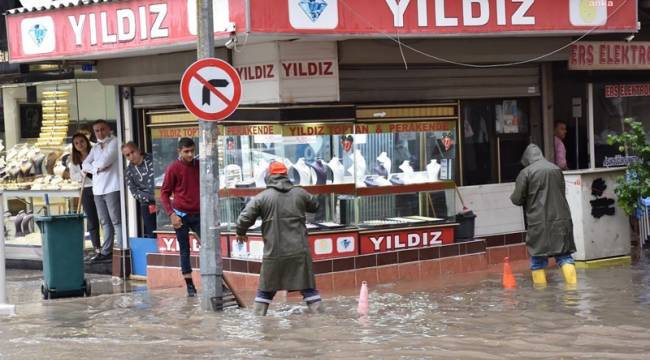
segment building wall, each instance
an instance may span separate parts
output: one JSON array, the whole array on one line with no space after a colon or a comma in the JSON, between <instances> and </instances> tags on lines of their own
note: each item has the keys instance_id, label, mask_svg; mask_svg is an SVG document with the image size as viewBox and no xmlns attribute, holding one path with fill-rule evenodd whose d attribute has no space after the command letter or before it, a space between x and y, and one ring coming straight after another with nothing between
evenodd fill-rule
<instances>
[{"instance_id":1,"label":"building wall","mask_svg":"<svg viewBox=\"0 0 650 360\"><path fill-rule=\"evenodd\" d=\"M78 98L78 119L81 121L93 121L99 119L115 119L115 98L113 86L103 86L99 81L82 81L78 80L77 88Z\"/></svg>"},{"instance_id":2,"label":"building wall","mask_svg":"<svg viewBox=\"0 0 650 360\"><path fill-rule=\"evenodd\" d=\"M511 204L510 197L514 189L514 183L504 183L502 184L496 184L462 187L459 189L465 203L465 206L474 212L477 216L475 226L475 237L483 237L494 235L505 234L525 231L523 212L522 208ZM462 210L462 204L458 201L457 206Z\"/></svg>"}]
</instances>

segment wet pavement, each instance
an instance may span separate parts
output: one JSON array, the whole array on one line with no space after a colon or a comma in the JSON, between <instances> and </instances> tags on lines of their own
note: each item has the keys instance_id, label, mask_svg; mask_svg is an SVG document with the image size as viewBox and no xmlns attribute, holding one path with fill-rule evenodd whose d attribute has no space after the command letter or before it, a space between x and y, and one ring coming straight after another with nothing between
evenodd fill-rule
<instances>
[{"instance_id":1,"label":"wet pavement","mask_svg":"<svg viewBox=\"0 0 650 360\"><path fill-rule=\"evenodd\" d=\"M186 299L183 289L148 291L143 286L114 284L109 276L92 277L94 295L90 297L43 301L39 295L40 273L32 271L9 271L10 302L17 304L17 316L0 319L0 358L19 359L121 358L126 359L157 358L210 358L247 359L260 358L415 359L426 358L449 359L648 359L650 351L650 256L643 255L631 265L582 270L578 270L579 282L577 289L565 289L559 270L548 271L549 287L534 290L526 272L517 273L518 289L502 290L499 271L459 275L440 281L381 286L370 289L370 316L360 319L356 313L357 298L354 293L326 297L327 313L320 315L309 314L298 299L277 299L266 318L256 318L250 310L228 309L221 313L204 313L196 298Z\"/></svg>"}]
</instances>

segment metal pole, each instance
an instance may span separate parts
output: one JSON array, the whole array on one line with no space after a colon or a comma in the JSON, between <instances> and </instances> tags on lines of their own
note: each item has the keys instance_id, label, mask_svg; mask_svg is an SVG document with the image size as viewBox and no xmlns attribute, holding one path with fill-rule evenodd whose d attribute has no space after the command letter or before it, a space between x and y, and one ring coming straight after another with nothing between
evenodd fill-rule
<instances>
[{"instance_id":1,"label":"metal pole","mask_svg":"<svg viewBox=\"0 0 650 360\"><path fill-rule=\"evenodd\" d=\"M590 169L596 168L595 157L595 139L594 116L594 104L593 87L593 83L589 83L587 86L588 98L588 131L589 141L590 163Z\"/></svg>"},{"instance_id":2,"label":"metal pole","mask_svg":"<svg viewBox=\"0 0 650 360\"><path fill-rule=\"evenodd\" d=\"M4 221L0 221L0 315L15 315L15 305L7 304L6 287L6 277L5 248L5 235L4 237L5 230ZM0 214L4 214L4 197L0 192Z\"/></svg>"},{"instance_id":3,"label":"metal pole","mask_svg":"<svg viewBox=\"0 0 650 360\"><path fill-rule=\"evenodd\" d=\"M200 260L201 282L202 289L201 296L201 305L203 309L215 311L223 309L222 303L223 297L222 279L223 273L222 260L220 251L219 210L218 185L217 139L216 122L199 120L200 169L201 219L201 239ZM213 12L212 0L197 0L197 6L198 13L197 18L198 30L197 59L213 57L214 47Z\"/></svg>"}]
</instances>

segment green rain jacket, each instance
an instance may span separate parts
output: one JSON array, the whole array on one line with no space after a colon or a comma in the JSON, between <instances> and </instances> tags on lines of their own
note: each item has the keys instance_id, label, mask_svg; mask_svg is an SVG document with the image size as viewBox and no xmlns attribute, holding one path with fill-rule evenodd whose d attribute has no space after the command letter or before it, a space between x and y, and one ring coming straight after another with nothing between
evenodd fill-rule
<instances>
[{"instance_id":1,"label":"green rain jacket","mask_svg":"<svg viewBox=\"0 0 650 360\"><path fill-rule=\"evenodd\" d=\"M271 175L267 180L267 189L250 200L240 215L237 221L237 235L245 235L247 231L255 222L258 217L262 217L262 234L264 241L264 254L260 273L259 290L266 291L316 289L310 249L307 239L307 232L305 224L305 212L316 212L319 205L317 199L300 187L294 187L286 175Z\"/></svg>"},{"instance_id":2,"label":"green rain jacket","mask_svg":"<svg viewBox=\"0 0 650 360\"><path fill-rule=\"evenodd\" d=\"M564 177L560 168L545 159L541 150L536 145L532 144L526 148L521 161L525 168L520 172L516 180L516 186L511 198L512 203L518 206L523 206L526 214L528 227L526 245L531 256L553 256L574 253L576 249L574 242L572 220L568 204L565 195L565 186Z\"/></svg>"}]
</instances>

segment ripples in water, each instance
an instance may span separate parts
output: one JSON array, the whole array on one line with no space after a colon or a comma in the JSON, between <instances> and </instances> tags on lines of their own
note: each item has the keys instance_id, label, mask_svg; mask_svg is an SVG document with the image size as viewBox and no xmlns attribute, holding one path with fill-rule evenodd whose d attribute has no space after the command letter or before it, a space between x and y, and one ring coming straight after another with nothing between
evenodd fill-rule
<instances>
[{"instance_id":1,"label":"ripples in water","mask_svg":"<svg viewBox=\"0 0 650 360\"><path fill-rule=\"evenodd\" d=\"M186 299L181 289L98 296L82 299L65 299L47 302L28 302L18 306L18 316L0 320L0 357L30 359L40 357L67 359L74 353L86 358L145 358L153 356L167 358L208 358L217 357L250 359L259 358L342 358L411 359L428 358L451 359L545 359L553 357L567 359L649 359L650 341L648 306L650 299L650 281L648 261L643 259L634 265L600 269L579 270L579 283L576 289L565 289L558 271L549 270L549 287L536 290L525 276L518 275L519 289L502 290L497 273L470 284L437 287L417 286L382 286L371 290L369 316L360 318L356 313L356 296L339 296L326 298L327 313L320 315L310 314L304 305L294 301L274 303L267 318L254 317L250 310L228 309L222 313L206 313L201 310L197 299Z\"/></svg>"}]
</instances>

